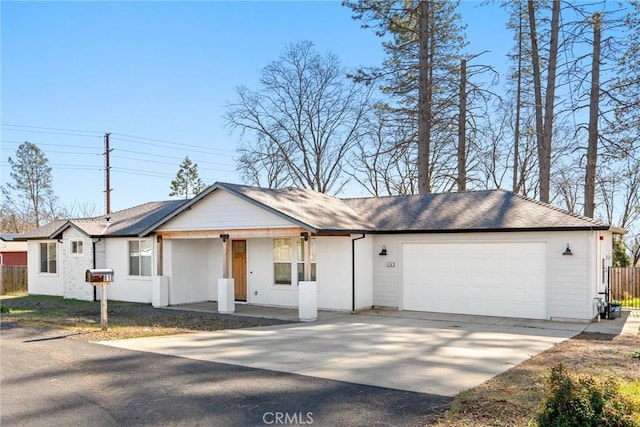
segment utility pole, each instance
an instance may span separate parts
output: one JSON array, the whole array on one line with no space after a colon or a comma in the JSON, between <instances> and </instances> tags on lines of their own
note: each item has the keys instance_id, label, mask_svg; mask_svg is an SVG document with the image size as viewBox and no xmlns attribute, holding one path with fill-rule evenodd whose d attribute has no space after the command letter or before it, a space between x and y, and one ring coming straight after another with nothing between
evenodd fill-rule
<instances>
[{"instance_id":1,"label":"utility pole","mask_svg":"<svg viewBox=\"0 0 640 427\"><path fill-rule=\"evenodd\" d=\"M111 191L110 182L110 154L111 150L109 144L109 139L110 133L105 133L104 139L105 143L105 153L104 151L105 159L105 214L110 214L111 212L110 195Z\"/></svg>"}]
</instances>

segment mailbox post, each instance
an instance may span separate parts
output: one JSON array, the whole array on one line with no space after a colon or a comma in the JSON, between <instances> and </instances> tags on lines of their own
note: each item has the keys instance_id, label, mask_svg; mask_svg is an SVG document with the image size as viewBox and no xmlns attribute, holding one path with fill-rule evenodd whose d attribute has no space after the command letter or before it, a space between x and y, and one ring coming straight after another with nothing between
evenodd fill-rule
<instances>
[{"instance_id":1,"label":"mailbox post","mask_svg":"<svg viewBox=\"0 0 640 427\"><path fill-rule=\"evenodd\" d=\"M113 281L114 273L112 269L88 269L85 273L85 281L94 286L100 286L102 290L101 295L101 329L106 332L108 324L107 312L107 285Z\"/></svg>"}]
</instances>

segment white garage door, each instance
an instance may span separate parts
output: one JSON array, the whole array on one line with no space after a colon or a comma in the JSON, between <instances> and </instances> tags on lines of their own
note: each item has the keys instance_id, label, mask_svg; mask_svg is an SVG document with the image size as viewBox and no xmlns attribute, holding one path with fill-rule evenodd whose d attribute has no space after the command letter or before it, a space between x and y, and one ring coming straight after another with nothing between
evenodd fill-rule
<instances>
[{"instance_id":1,"label":"white garage door","mask_svg":"<svg viewBox=\"0 0 640 427\"><path fill-rule=\"evenodd\" d=\"M403 243L403 272L402 309L407 310L544 319L547 318L546 283L547 246L545 242L475 242L471 243Z\"/></svg>"}]
</instances>

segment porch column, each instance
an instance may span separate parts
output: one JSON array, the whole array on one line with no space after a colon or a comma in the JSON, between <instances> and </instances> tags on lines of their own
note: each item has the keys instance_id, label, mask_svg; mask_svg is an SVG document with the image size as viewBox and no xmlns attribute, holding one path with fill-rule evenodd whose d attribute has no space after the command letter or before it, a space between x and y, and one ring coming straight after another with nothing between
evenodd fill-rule
<instances>
[{"instance_id":1,"label":"porch column","mask_svg":"<svg viewBox=\"0 0 640 427\"><path fill-rule=\"evenodd\" d=\"M220 237L223 242L223 278L218 279L218 312L224 314L230 314L235 312L235 292L234 279L230 277L229 268L230 251L229 238L229 234L221 234Z\"/></svg>"},{"instance_id":2,"label":"porch column","mask_svg":"<svg viewBox=\"0 0 640 427\"><path fill-rule=\"evenodd\" d=\"M302 232L300 236L304 238L304 281L299 282L298 297L299 295L299 317L300 321L307 322L315 321L317 318L317 285L315 281L311 281L311 261L309 232Z\"/></svg>"}]
</instances>

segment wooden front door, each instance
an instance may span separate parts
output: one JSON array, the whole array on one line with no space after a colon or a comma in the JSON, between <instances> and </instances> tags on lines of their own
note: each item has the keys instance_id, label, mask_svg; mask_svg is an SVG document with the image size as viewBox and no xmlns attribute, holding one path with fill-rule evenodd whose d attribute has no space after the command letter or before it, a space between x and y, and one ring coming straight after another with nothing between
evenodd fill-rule
<instances>
[{"instance_id":1,"label":"wooden front door","mask_svg":"<svg viewBox=\"0 0 640 427\"><path fill-rule=\"evenodd\" d=\"M234 279L235 287L235 300L246 301L247 297L246 250L246 240L232 240L232 278Z\"/></svg>"}]
</instances>

